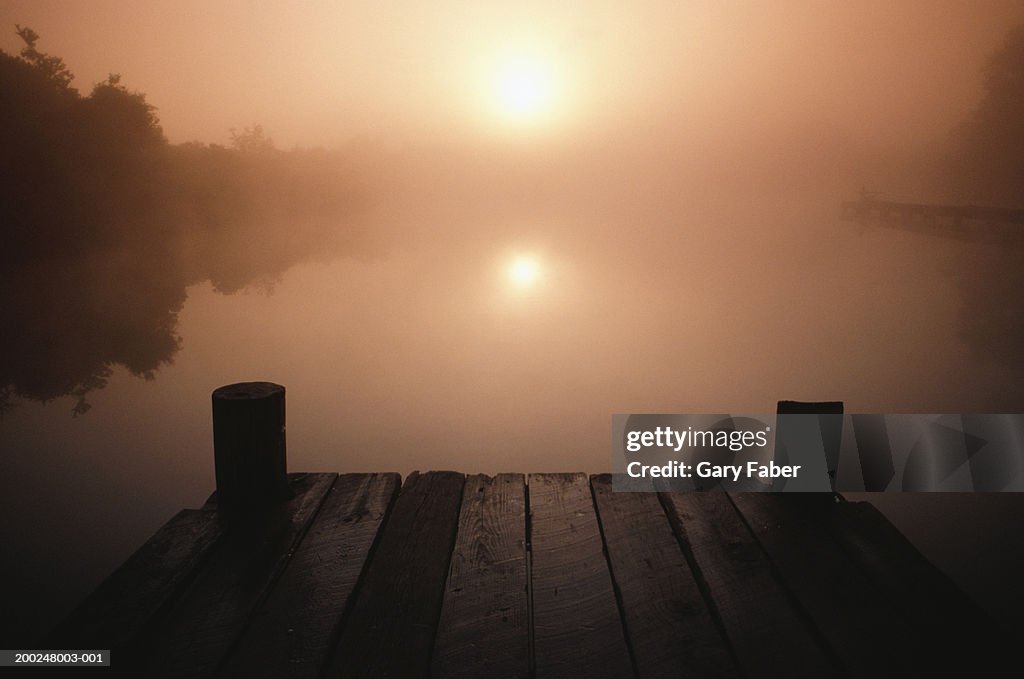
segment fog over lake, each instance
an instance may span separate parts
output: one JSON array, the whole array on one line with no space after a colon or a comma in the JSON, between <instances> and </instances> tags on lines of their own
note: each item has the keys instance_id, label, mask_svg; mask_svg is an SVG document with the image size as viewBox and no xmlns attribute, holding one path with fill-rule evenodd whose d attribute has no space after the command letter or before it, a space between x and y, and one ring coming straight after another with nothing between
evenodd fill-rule
<instances>
[{"instance_id":1,"label":"fog over lake","mask_svg":"<svg viewBox=\"0 0 1024 679\"><path fill-rule=\"evenodd\" d=\"M634 11L606 2L580 13L528 2L517 10L450 1L434 11L330 3L247 5L10 2L0 9L5 204L0 375L0 531L3 592L16 603L1 633L15 645L49 626L177 511L200 505L214 487L209 393L222 384L265 379L287 387L288 460L291 471L609 471L612 413L773 413L778 399L841 400L852 413L1023 412L1022 249L840 220L840 204L870 190L891 201L1024 207L1020 121L1024 90L1024 8L1015 2L869 3L857 10L799 2L714 6L647 3ZM1024 547L1016 531L1024 506L1016 496L910 495L871 498L932 559L992 612L1008 620L1023 600L1014 578ZM14 23L38 31L38 53L62 57L78 93L35 91L42 61L23 56ZM488 98L488 68L498 74L497 105ZM114 19L133 29L111 36Z\"/></svg>"}]
</instances>

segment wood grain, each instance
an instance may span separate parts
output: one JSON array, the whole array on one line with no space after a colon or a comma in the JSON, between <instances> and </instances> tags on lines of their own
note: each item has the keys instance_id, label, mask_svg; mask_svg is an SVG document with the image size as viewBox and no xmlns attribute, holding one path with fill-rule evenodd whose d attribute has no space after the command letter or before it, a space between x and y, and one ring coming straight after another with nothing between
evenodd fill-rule
<instances>
[{"instance_id":1,"label":"wood grain","mask_svg":"<svg viewBox=\"0 0 1024 679\"><path fill-rule=\"evenodd\" d=\"M147 654L146 677L211 677L249 621L251 615L285 565L291 553L336 478L336 474L292 474L289 478L293 498L259 521L246 525L233 525L224 542L192 584L176 603L155 635L153 646Z\"/></svg>"},{"instance_id":2,"label":"wood grain","mask_svg":"<svg viewBox=\"0 0 1024 679\"><path fill-rule=\"evenodd\" d=\"M586 474L572 474L530 474L529 479L529 496L531 523L532 579L535 667L536 678L561 677L628 677L634 674Z\"/></svg>"},{"instance_id":3,"label":"wood grain","mask_svg":"<svg viewBox=\"0 0 1024 679\"><path fill-rule=\"evenodd\" d=\"M225 535L225 524L216 511L198 510L182 510L168 522L111 575L54 631L47 645L53 648L109 648L120 666L134 666L140 658L145 637L154 623L170 606L198 571Z\"/></svg>"},{"instance_id":4,"label":"wood grain","mask_svg":"<svg viewBox=\"0 0 1024 679\"><path fill-rule=\"evenodd\" d=\"M307 532L269 596L256 612L250 626L228 660L220 676L291 679L318 677L324 666L332 642L378 535L384 517L398 493L400 480L397 474L345 474L338 477Z\"/></svg>"},{"instance_id":5,"label":"wood grain","mask_svg":"<svg viewBox=\"0 0 1024 679\"><path fill-rule=\"evenodd\" d=\"M871 504L836 502L831 494L614 493L608 475L552 474L481 476L436 472L410 475L402 488L394 474L295 474L288 477L293 499L246 522L226 522L213 503L177 514L97 589L47 641L54 648L110 648L118 676L145 677L545 677L714 676L774 677L999 675L1015 649L1007 634L938 571Z\"/></svg>"},{"instance_id":6,"label":"wood grain","mask_svg":"<svg viewBox=\"0 0 1024 679\"><path fill-rule=\"evenodd\" d=\"M841 669L827 654L774 572L768 559L724 492L701 493L661 493L661 499L676 535L696 572L733 649L741 671L747 677L816 677L835 676Z\"/></svg>"},{"instance_id":7,"label":"wood grain","mask_svg":"<svg viewBox=\"0 0 1024 679\"><path fill-rule=\"evenodd\" d=\"M682 552L656 494L645 492L613 492L610 474L590 477L613 576L621 599L626 632L633 652L638 676L644 678L671 677L737 677L738 671L727 644L709 612L693 573Z\"/></svg>"},{"instance_id":8,"label":"wood grain","mask_svg":"<svg viewBox=\"0 0 1024 679\"><path fill-rule=\"evenodd\" d=\"M490 679L529 677L529 635L526 536L525 477L520 474L501 474L493 478L479 474L468 478L464 489L457 537L451 561L432 664L432 677L485 677Z\"/></svg>"},{"instance_id":9,"label":"wood grain","mask_svg":"<svg viewBox=\"0 0 1024 679\"><path fill-rule=\"evenodd\" d=\"M351 615L346 622L326 675L330 677L423 677L427 676L458 519L465 476L452 472L414 473L408 477L391 511L365 577L360 585Z\"/></svg>"}]
</instances>

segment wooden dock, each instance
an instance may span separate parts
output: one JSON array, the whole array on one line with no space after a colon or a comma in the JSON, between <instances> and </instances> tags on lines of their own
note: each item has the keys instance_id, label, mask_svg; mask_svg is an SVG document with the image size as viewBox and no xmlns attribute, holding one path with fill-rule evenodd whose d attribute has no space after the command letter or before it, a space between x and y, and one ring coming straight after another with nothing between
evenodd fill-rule
<instances>
[{"instance_id":1,"label":"wooden dock","mask_svg":"<svg viewBox=\"0 0 1024 679\"><path fill-rule=\"evenodd\" d=\"M48 648L111 649L111 672L125 677L347 677L599 678L604 677L901 677L994 675L1000 659L1012 650L1002 631L909 544L875 508L830 494L612 492L611 476L567 473L472 475L450 472L360 474L284 473L283 389L260 383L221 396L261 401L258 427L231 404L214 405L218 490L202 508L180 511L103 583L47 640ZM272 500L259 504L238 485L244 478ZM255 428L263 443L256 445L242 434Z\"/></svg>"},{"instance_id":2,"label":"wooden dock","mask_svg":"<svg viewBox=\"0 0 1024 679\"><path fill-rule=\"evenodd\" d=\"M177 514L89 597L51 639L61 648L111 648L113 668L138 677L686 677L944 676L953 667L977 675L1000 647L1001 632L871 506L819 494L614 493L608 475L546 474L484 476L434 472L411 474L402 484L396 474L290 474L291 499L256 524L232 525L217 510L215 502Z\"/></svg>"}]
</instances>

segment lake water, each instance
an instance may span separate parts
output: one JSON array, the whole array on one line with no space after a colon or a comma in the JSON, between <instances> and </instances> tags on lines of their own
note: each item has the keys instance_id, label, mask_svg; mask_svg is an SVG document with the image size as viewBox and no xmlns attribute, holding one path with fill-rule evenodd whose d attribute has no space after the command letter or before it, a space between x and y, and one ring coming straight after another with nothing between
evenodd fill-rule
<instances>
[{"instance_id":1,"label":"lake water","mask_svg":"<svg viewBox=\"0 0 1024 679\"><path fill-rule=\"evenodd\" d=\"M218 385L263 379L287 386L289 468L294 471L399 471L453 469L465 472L609 470L612 412L773 412L777 399L845 400L847 412L918 412L987 410L1017 393L1018 383L1001 366L978 361L956 333L960 301L949 258L976 256L956 245L930 245L923 263L920 235L876 230L865 233L828 219L800 243L742 226L713 231L632 230L578 220L556 228L509 219L498 227L422 231L376 257L301 264L289 270L270 292L254 290L223 296L207 284L191 287L178 322L183 349L150 382L116 369L107 388L90 393L91 411L73 419L69 397L45 404L22 402L0 422L0 506L5 598L11 602L4 638L19 639L45 630L180 508L199 506L214 487L209 396ZM933 559L993 611L1006 616L1022 599L1009 574L1023 562L1024 541L1013 528L1024 517L1017 497L878 497L877 504ZM536 257L541 274L533 286L521 289L507 280L508 261L522 251Z\"/></svg>"}]
</instances>

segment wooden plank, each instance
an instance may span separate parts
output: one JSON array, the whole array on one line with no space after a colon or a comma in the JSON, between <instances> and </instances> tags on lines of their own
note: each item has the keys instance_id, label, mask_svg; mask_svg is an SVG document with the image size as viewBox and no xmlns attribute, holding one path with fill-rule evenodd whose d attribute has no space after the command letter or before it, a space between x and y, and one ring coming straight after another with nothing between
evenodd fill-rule
<instances>
[{"instance_id":1,"label":"wooden plank","mask_svg":"<svg viewBox=\"0 0 1024 679\"><path fill-rule=\"evenodd\" d=\"M766 556L724 492L702 493L661 493L661 500L675 533L705 592L706 599L711 601L713 611L725 631L742 673L749 677L811 677L836 676L839 668L814 635L803 616L777 578Z\"/></svg>"},{"instance_id":2,"label":"wooden plank","mask_svg":"<svg viewBox=\"0 0 1024 679\"><path fill-rule=\"evenodd\" d=\"M535 672L537 678L578 676L592 678L633 676L633 670L588 482L585 474L530 474L529 492L532 562L532 584Z\"/></svg>"},{"instance_id":3,"label":"wooden plank","mask_svg":"<svg viewBox=\"0 0 1024 679\"><path fill-rule=\"evenodd\" d=\"M364 579L357 592L352 614L346 621L326 677L424 677L428 675L432 649L457 525L465 476L454 472L414 473L408 477L393 507Z\"/></svg>"},{"instance_id":4,"label":"wooden plank","mask_svg":"<svg viewBox=\"0 0 1024 679\"><path fill-rule=\"evenodd\" d=\"M833 535L854 562L891 602L927 640L926 654L940 659L946 673L967 676L998 676L999 668L1008 666L1007 650L1015 647L1008 634L934 566L871 504L864 502L841 502L836 505L831 526Z\"/></svg>"},{"instance_id":5,"label":"wooden plank","mask_svg":"<svg viewBox=\"0 0 1024 679\"><path fill-rule=\"evenodd\" d=\"M683 554L656 494L647 492L613 492L610 474L590 477L613 577L620 596L627 635L639 677L737 677L738 671L729 648L708 609L694 575Z\"/></svg>"},{"instance_id":6,"label":"wooden plank","mask_svg":"<svg viewBox=\"0 0 1024 679\"><path fill-rule=\"evenodd\" d=\"M921 674L923 660L914 644L919 635L854 565L830 535L828 515L836 508L831 496L815 494L797 494L737 493L731 498L788 586L849 673L856 677L873 677L894 673L901 677Z\"/></svg>"},{"instance_id":7,"label":"wooden plank","mask_svg":"<svg viewBox=\"0 0 1024 679\"><path fill-rule=\"evenodd\" d=\"M270 595L257 611L247 631L227 662L220 676L289 679L318 677L327 659L327 655L377 537L385 515L398 493L401 478L396 474L344 474L338 478Z\"/></svg>"},{"instance_id":8,"label":"wooden plank","mask_svg":"<svg viewBox=\"0 0 1024 679\"><path fill-rule=\"evenodd\" d=\"M294 496L262 520L246 524L233 525L222 546L175 605L158 631L146 662L146 677L211 677L231 646L240 636L256 606L266 594L336 478L336 474L291 474L289 480Z\"/></svg>"},{"instance_id":9,"label":"wooden plank","mask_svg":"<svg viewBox=\"0 0 1024 679\"><path fill-rule=\"evenodd\" d=\"M525 477L520 474L501 474L495 477L480 475L468 477L464 489L457 537L451 561L432 664L432 676L450 678L457 677L498 679L529 676L529 630L527 578Z\"/></svg>"},{"instance_id":10,"label":"wooden plank","mask_svg":"<svg viewBox=\"0 0 1024 679\"><path fill-rule=\"evenodd\" d=\"M139 659L141 641L155 620L166 611L221 541L225 532L225 525L216 512L201 510L183 510L171 519L111 575L55 630L47 644L51 648L110 649L118 666L129 666Z\"/></svg>"}]
</instances>

